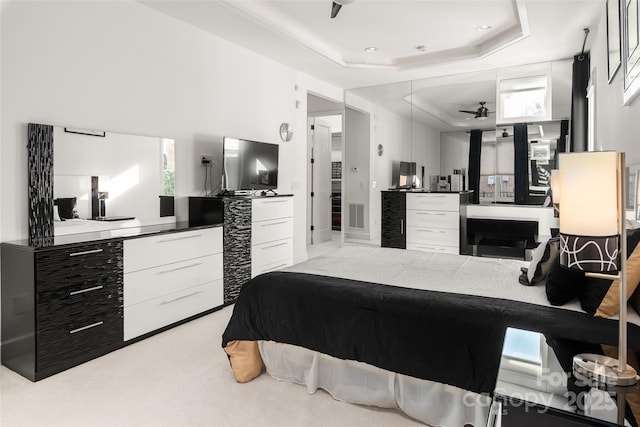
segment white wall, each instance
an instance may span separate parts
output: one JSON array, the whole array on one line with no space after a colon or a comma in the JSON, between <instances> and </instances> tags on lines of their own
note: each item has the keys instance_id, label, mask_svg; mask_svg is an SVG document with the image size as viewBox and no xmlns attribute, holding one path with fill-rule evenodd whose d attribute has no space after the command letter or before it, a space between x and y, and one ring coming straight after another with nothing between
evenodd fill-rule
<instances>
[{"instance_id":1,"label":"white wall","mask_svg":"<svg viewBox=\"0 0 640 427\"><path fill-rule=\"evenodd\" d=\"M186 196L202 193L202 173L199 163L200 153L211 153L220 165L222 136L232 135L279 144L279 124L286 121L294 124L294 139L289 143L281 143L279 189L283 193L297 192L296 186L307 179L294 166L300 156L298 145L306 146L306 133L300 130L299 117L307 114L296 109L296 101L306 97L306 87L313 87L314 91L341 98L342 91L162 14L136 2L58 2L3 2L2 27L2 95L5 108L2 112L2 198L16 203L3 203L2 238L9 240L26 237L26 123L34 122L144 135L162 136L176 139L176 171L177 215L184 220L187 215ZM220 169L213 171L219 181Z\"/></svg>"},{"instance_id":2,"label":"white wall","mask_svg":"<svg viewBox=\"0 0 640 427\"><path fill-rule=\"evenodd\" d=\"M448 175L453 173L453 169L460 169L464 168L468 173L469 143L469 135L463 131L457 131L455 132L445 132L441 133L441 153L440 173L444 175Z\"/></svg>"},{"instance_id":3,"label":"white wall","mask_svg":"<svg viewBox=\"0 0 640 427\"><path fill-rule=\"evenodd\" d=\"M370 131L370 115L347 107L345 111L344 147L343 154L344 169L343 179L344 183L343 208L343 216L342 223L345 230L345 236L365 239L369 239L370 221L370 196L368 190L371 170L370 166L370 148L371 144ZM364 205L364 229L349 228L349 207L351 203Z\"/></svg>"},{"instance_id":4,"label":"white wall","mask_svg":"<svg viewBox=\"0 0 640 427\"><path fill-rule=\"evenodd\" d=\"M362 178L358 182L358 188L352 187L356 191L363 191L368 192L369 206L369 238L374 241L380 238L381 192L392 186L392 162L397 161L415 161L418 167L425 166L425 176L440 173L440 132L418 123L414 123L410 120L357 96L352 93L347 92L345 99L347 105L361 112L366 112L371 118L369 125L370 137L367 154L370 161L370 172L368 188ZM345 144L348 148L350 141L349 124L347 120L347 136ZM383 156L378 155L378 144L383 146ZM351 178L347 175L347 182Z\"/></svg>"},{"instance_id":5,"label":"white wall","mask_svg":"<svg viewBox=\"0 0 640 427\"><path fill-rule=\"evenodd\" d=\"M607 58L606 14L603 12L597 28L592 30L589 36L592 74L594 69L596 76L596 136L595 145L597 150L616 150L626 152L627 164L640 164L640 150L638 146L640 135L640 96L629 106L623 106L622 96L623 84L622 67L618 72L611 83L608 83Z\"/></svg>"},{"instance_id":6,"label":"white wall","mask_svg":"<svg viewBox=\"0 0 640 427\"><path fill-rule=\"evenodd\" d=\"M420 123L414 122L412 125L412 142L411 146L412 152L412 161L417 162L417 173L419 177L421 173L421 167L425 167L424 176L425 182L421 183L421 186L428 187L428 179L429 175L440 175L441 166L440 162L441 154L440 132L430 128Z\"/></svg>"},{"instance_id":7,"label":"white wall","mask_svg":"<svg viewBox=\"0 0 640 427\"><path fill-rule=\"evenodd\" d=\"M3 241L21 239L27 236L27 123L31 122L133 134L173 138L176 142L176 178L177 212L179 219L187 219L187 196L202 194L202 171L198 162L202 153L213 153L217 166L221 164L221 139L226 134L279 144L279 123L288 122L293 125L294 135L292 142L281 143L279 191L296 195L294 213L295 261L306 259L305 223L306 211L306 96L308 90L331 99L342 100L344 90L332 86L160 13L134 1L124 0L114 2L44 1L2 1L0 44L2 70L0 88L2 99L0 139L0 192L2 197L0 235Z\"/></svg>"}]
</instances>

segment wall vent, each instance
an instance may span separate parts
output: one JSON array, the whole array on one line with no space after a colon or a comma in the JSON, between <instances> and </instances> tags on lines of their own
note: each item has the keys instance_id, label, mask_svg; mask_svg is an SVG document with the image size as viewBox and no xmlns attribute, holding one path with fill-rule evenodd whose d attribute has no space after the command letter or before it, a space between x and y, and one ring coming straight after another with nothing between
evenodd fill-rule
<instances>
[{"instance_id":1,"label":"wall vent","mask_svg":"<svg viewBox=\"0 0 640 427\"><path fill-rule=\"evenodd\" d=\"M349 209L349 227L357 229L364 229L364 204L359 204L349 203L348 207Z\"/></svg>"}]
</instances>

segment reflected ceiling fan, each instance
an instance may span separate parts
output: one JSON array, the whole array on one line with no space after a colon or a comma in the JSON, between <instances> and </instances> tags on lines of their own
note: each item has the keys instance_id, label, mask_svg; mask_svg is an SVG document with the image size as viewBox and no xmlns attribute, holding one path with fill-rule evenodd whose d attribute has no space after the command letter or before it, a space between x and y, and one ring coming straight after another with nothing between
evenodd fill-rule
<instances>
[{"instance_id":1,"label":"reflected ceiling fan","mask_svg":"<svg viewBox=\"0 0 640 427\"><path fill-rule=\"evenodd\" d=\"M337 0L332 2L331 17L332 19L336 17L339 11L341 10L342 6L352 3L355 0Z\"/></svg>"},{"instance_id":2,"label":"reflected ceiling fan","mask_svg":"<svg viewBox=\"0 0 640 427\"><path fill-rule=\"evenodd\" d=\"M491 114L494 112L490 112L486 106L485 108L486 101L481 101L479 102L480 106L477 110L473 111L467 110L457 110L460 112L464 113L473 114L475 119L487 119L489 114Z\"/></svg>"}]
</instances>

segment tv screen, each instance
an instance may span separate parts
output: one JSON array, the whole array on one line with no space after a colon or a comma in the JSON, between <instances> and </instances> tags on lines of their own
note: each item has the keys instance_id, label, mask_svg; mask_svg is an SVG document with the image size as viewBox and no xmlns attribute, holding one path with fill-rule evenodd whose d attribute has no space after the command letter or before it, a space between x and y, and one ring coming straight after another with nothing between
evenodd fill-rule
<instances>
[{"instance_id":1,"label":"tv screen","mask_svg":"<svg viewBox=\"0 0 640 427\"><path fill-rule=\"evenodd\" d=\"M279 145L236 138L223 137L223 179L224 189L229 191L242 190L260 190L277 188Z\"/></svg>"}]
</instances>

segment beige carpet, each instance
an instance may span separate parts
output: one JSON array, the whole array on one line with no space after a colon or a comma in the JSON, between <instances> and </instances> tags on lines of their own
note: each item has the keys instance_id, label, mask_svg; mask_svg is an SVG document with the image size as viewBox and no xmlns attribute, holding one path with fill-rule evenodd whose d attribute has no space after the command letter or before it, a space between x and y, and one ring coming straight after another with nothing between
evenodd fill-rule
<instances>
[{"instance_id":1,"label":"beige carpet","mask_svg":"<svg viewBox=\"0 0 640 427\"><path fill-rule=\"evenodd\" d=\"M220 346L222 333L231 314L232 306L157 335L36 383L32 383L4 367L0 367L0 427L25 426L278 426L412 426L421 424L396 411L353 405L333 400L327 393L319 391L312 395L307 394L303 386L278 381L264 374L246 385L234 382L226 356Z\"/></svg>"}]
</instances>

